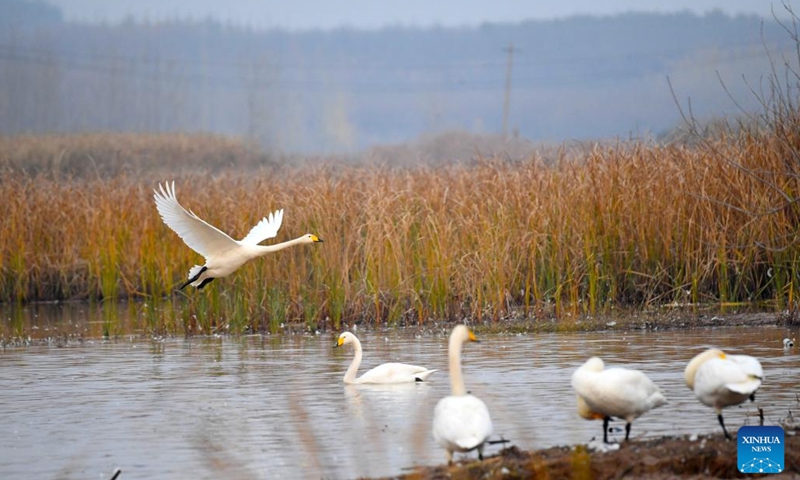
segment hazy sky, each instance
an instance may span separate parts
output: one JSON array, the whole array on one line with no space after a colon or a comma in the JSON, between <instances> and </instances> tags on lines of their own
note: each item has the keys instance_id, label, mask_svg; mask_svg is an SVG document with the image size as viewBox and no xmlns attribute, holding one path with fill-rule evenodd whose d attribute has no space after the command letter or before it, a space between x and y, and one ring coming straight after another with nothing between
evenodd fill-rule
<instances>
[{"instance_id":1,"label":"hazy sky","mask_svg":"<svg viewBox=\"0 0 800 480\"><path fill-rule=\"evenodd\" d=\"M209 16L255 27L277 27L292 29L334 28L344 26L359 28L378 28L388 25L421 26L440 25L444 26L475 25L485 22L513 22L528 19L548 19L580 14L610 15L628 11L650 11L671 12L687 10L702 14L716 8L730 14L754 14L771 18L771 5L779 13L784 10L779 0L567 0L563 1L509 0L478 1L462 0L351 0L338 2L326 0L57 0L46 0L60 7L68 20L117 22L129 15L139 19L189 18L202 19Z\"/></svg>"}]
</instances>

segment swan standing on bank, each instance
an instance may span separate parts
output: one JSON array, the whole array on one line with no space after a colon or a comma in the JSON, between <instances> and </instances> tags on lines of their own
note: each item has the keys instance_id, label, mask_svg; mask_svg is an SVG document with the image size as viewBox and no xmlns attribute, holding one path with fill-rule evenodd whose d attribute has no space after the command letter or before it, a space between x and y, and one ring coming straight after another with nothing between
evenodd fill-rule
<instances>
[{"instance_id":1,"label":"swan standing on bank","mask_svg":"<svg viewBox=\"0 0 800 480\"><path fill-rule=\"evenodd\" d=\"M473 333L464 325L457 325L450 334L448 349L451 395L440 400L435 407L432 432L436 442L446 449L448 464L452 463L453 451L466 452L477 449L479 458L483 460L483 451L484 445L493 430L492 422L487 408L483 401L467 393L462 376L461 357L461 352L463 344L468 341L478 341Z\"/></svg>"},{"instance_id":2,"label":"swan standing on bank","mask_svg":"<svg viewBox=\"0 0 800 480\"><path fill-rule=\"evenodd\" d=\"M346 384L391 384L415 382L423 382L437 370L431 370L418 366L400 363L386 363L378 366L366 372L360 377L356 378L357 371L360 365L362 358L362 347L360 342L356 336L349 332L343 332L338 338L337 343L332 347L335 348L352 344L355 351L355 355L349 367L344 376L343 381Z\"/></svg>"},{"instance_id":3,"label":"swan standing on bank","mask_svg":"<svg viewBox=\"0 0 800 480\"><path fill-rule=\"evenodd\" d=\"M697 355L688 364L684 373L686 383L689 388L693 390L696 396L702 403L715 409L720 424L727 439L732 439L724 424L722 413L722 409L728 406L740 404L749 398L755 401L755 393L760 386L764 377L763 370L758 360L753 357L745 355L729 355L718 349L712 348Z\"/></svg>"},{"instance_id":4,"label":"swan standing on bank","mask_svg":"<svg viewBox=\"0 0 800 480\"><path fill-rule=\"evenodd\" d=\"M293 240L268 246L257 245L262 241L276 236L282 222L283 210L278 210L263 219L241 240L237 241L184 208L176 198L174 183L167 182L164 187L159 183L159 189L153 191L157 209L165 224L178 234L188 246L206 259L205 265L196 265L190 269L188 279L179 289L191 285L199 289L215 279L229 275L249 260L299 244L322 242L316 235L306 234Z\"/></svg>"},{"instance_id":5,"label":"swan standing on bank","mask_svg":"<svg viewBox=\"0 0 800 480\"><path fill-rule=\"evenodd\" d=\"M582 417L590 420L603 419L603 442L607 443L608 424L612 416L626 420L625 440L628 441L632 422L640 416L650 410L666 404L667 400L656 385L641 371L619 367L605 369L603 361L597 357L592 357L573 373L571 383L577 395L578 414Z\"/></svg>"}]
</instances>

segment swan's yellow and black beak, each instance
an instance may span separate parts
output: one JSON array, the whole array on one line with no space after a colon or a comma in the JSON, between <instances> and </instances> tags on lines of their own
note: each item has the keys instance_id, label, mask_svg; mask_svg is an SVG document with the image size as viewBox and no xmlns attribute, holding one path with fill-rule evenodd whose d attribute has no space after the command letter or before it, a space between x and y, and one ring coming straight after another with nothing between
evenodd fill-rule
<instances>
[{"instance_id":1,"label":"swan's yellow and black beak","mask_svg":"<svg viewBox=\"0 0 800 480\"><path fill-rule=\"evenodd\" d=\"M324 242L323 240L315 235L312 234L311 237L313 242Z\"/></svg>"},{"instance_id":2,"label":"swan's yellow and black beak","mask_svg":"<svg viewBox=\"0 0 800 480\"><path fill-rule=\"evenodd\" d=\"M474 342L480 343L480 342L473 332L470 330L468 330L469 341Z\"/></svg>"},{"instance_id":3,"label":"swan's yellow and black beak","mask_svg":"<svg viewBox=\"0 0 800 480\"><path fill-rule=\"evenodd\" d=\"M337 342L334 346L333 344L333 348L336 348L342 346L344 343L344 339L340 337L341 338L338 338Z\"/></svg>"}]
</instances>

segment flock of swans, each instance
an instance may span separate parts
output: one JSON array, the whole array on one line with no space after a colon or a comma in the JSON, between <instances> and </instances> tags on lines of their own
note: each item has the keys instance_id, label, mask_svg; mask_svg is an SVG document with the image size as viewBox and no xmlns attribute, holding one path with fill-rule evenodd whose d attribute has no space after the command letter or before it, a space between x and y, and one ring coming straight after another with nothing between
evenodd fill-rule
<instances>
[{"instance_id":1,"label":"flock of swans","mask_svg":"<svg viewBox=\"0 0 800 480\"><path fill-rule=\"evenodd\" d=\"M176 198L174 183L159 187L154 194L157 209L166 225L176 232L190 248L206 258L205 264L191 267L187 280L180 288L190 285L200 289L215 279L229 275L249 260L295 245L322 242L321 238L309 233L290 241L268 246L258 245L261 241L275 237L282 223L283 210L279 210L262 219L242 240L235 240L182 206ZM620 367L606 368L601 358L591 357L572 374L571 384L576 394L578 415L589 420L603 420L603 443L608 444L608 423L613 417L625 420L627 442L633 420L651 410L666 404L667 400L659 388L641 371ZM433 439L446 450L448 462L452 462L454 452L477 451L480 459L493 428L488 408L482 400L468 393L463 378L461 363L461 354L464 343L477 341L475 335L465 325L456 325L449 336L448 354L451 395L441 399L435 406L432 429ZM764 377L762 368L757 359L744 355L729 355L717 349L708 349L689 361L684 372L686 384L703 404L714 408L726 438L731 439L723 420L722 409L754 399ZM342 380L347 384L389 384L426 381L437 370L401 363L384 363L356 377L362 358L362 345L353 333L343 332L333 348L352 345L356 353ZM785 338L784 347L793 346L793 341Z\"/></svg>"},{"instance_id":2,"label":"flock of swans","mask_svg":"<svg viewBox=\"0 0 800 480\"><path fill-rule=\"evenodd\" d=\"M607 368L599 357L591 357L572 374L572 387L576 395L578 415L588 420L603 420L603 444L608 444L608 424L613 417L625 420L625 442L629 439L632 424L634 420L651 410L666 404L667 400L660 388L641 371L622 367ZM450 376L450 395L438 401L433 413L433 439L446 450L448 463L452 463L454 452L478 451L478 458L483 459L483 450L492 432L492 420L485 402L467 392L461 367L461 351L465 343L477 341L475 334L464 325L457 325L451 332L447 350ZM764 378L764 372L758 360L748 355L730 355L712 347L692 358L684 371L685 382L700 402L714 409L725 437L731 439L722 417L722 408L738 405L748 399L755 401L755 394ZM340 334L334 348L353 344L355 355L343 379L345 384L423 382L437 370L400 363L384 363L356 378L356 374L362 358L361 342L350 331Z\"/></svg>"},{"instance_id":3,"label":"flock of swans","mask_svg":"<svg viewBox=\"0 0 800 480\"><path fill-rule=\"evenodd\" d=\"M668 402L662 391L642 371L621 367L606 368L601 358L591 357L572 374L571 384L576 394L577 414L588 420L603 420L603 443L608 444L608 425L613 417L626 421L625 442L629 439L632 422L641 415ZM493 429L489 410L483 401L467 392L463 378L461 363L461 354L464 343L478 340L466 325L457 325L452 330L448 345L448 353L451 394L438 402L434 411L432 430L434 440L446 450L448 463L452 463L454 452L468 452L476 450L480 459ZM722 408L740 404L749 399L753 401L764 377L763 370L758 360L748 355L731 355L713 347L697 355L689 361L684 371L685 382L701 403L715 409L725 437L731 439L722 416ZM350 344L354 346L355 356L343 379L344 383L372 383L381 384L425 381L435 371L417 366L398 363L383 363L356 379L356 373L362 359L362 349L359 340L350 331L341 333L334 348Z\"/></svg>"}]
</instances>

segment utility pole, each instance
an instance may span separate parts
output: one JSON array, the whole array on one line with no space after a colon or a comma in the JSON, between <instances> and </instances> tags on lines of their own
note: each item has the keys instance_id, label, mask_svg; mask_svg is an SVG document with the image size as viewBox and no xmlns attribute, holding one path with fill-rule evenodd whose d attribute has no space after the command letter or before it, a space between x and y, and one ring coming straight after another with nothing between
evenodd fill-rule
<instances>
[{"instance_id":1,"label":"utility pole","mask_svg":"<svg viewBox=\"0 0 800 480\"><path fill-rule=\"evenodd\" d=\"M503 50L508 53L507 62L506 80L503 113L503 125L502 129L503 137L507 139L508 131L508 127L510 103L511 80L514 48L513 43L510 43L508 47Z\"/></svg>"}]
</instances>

